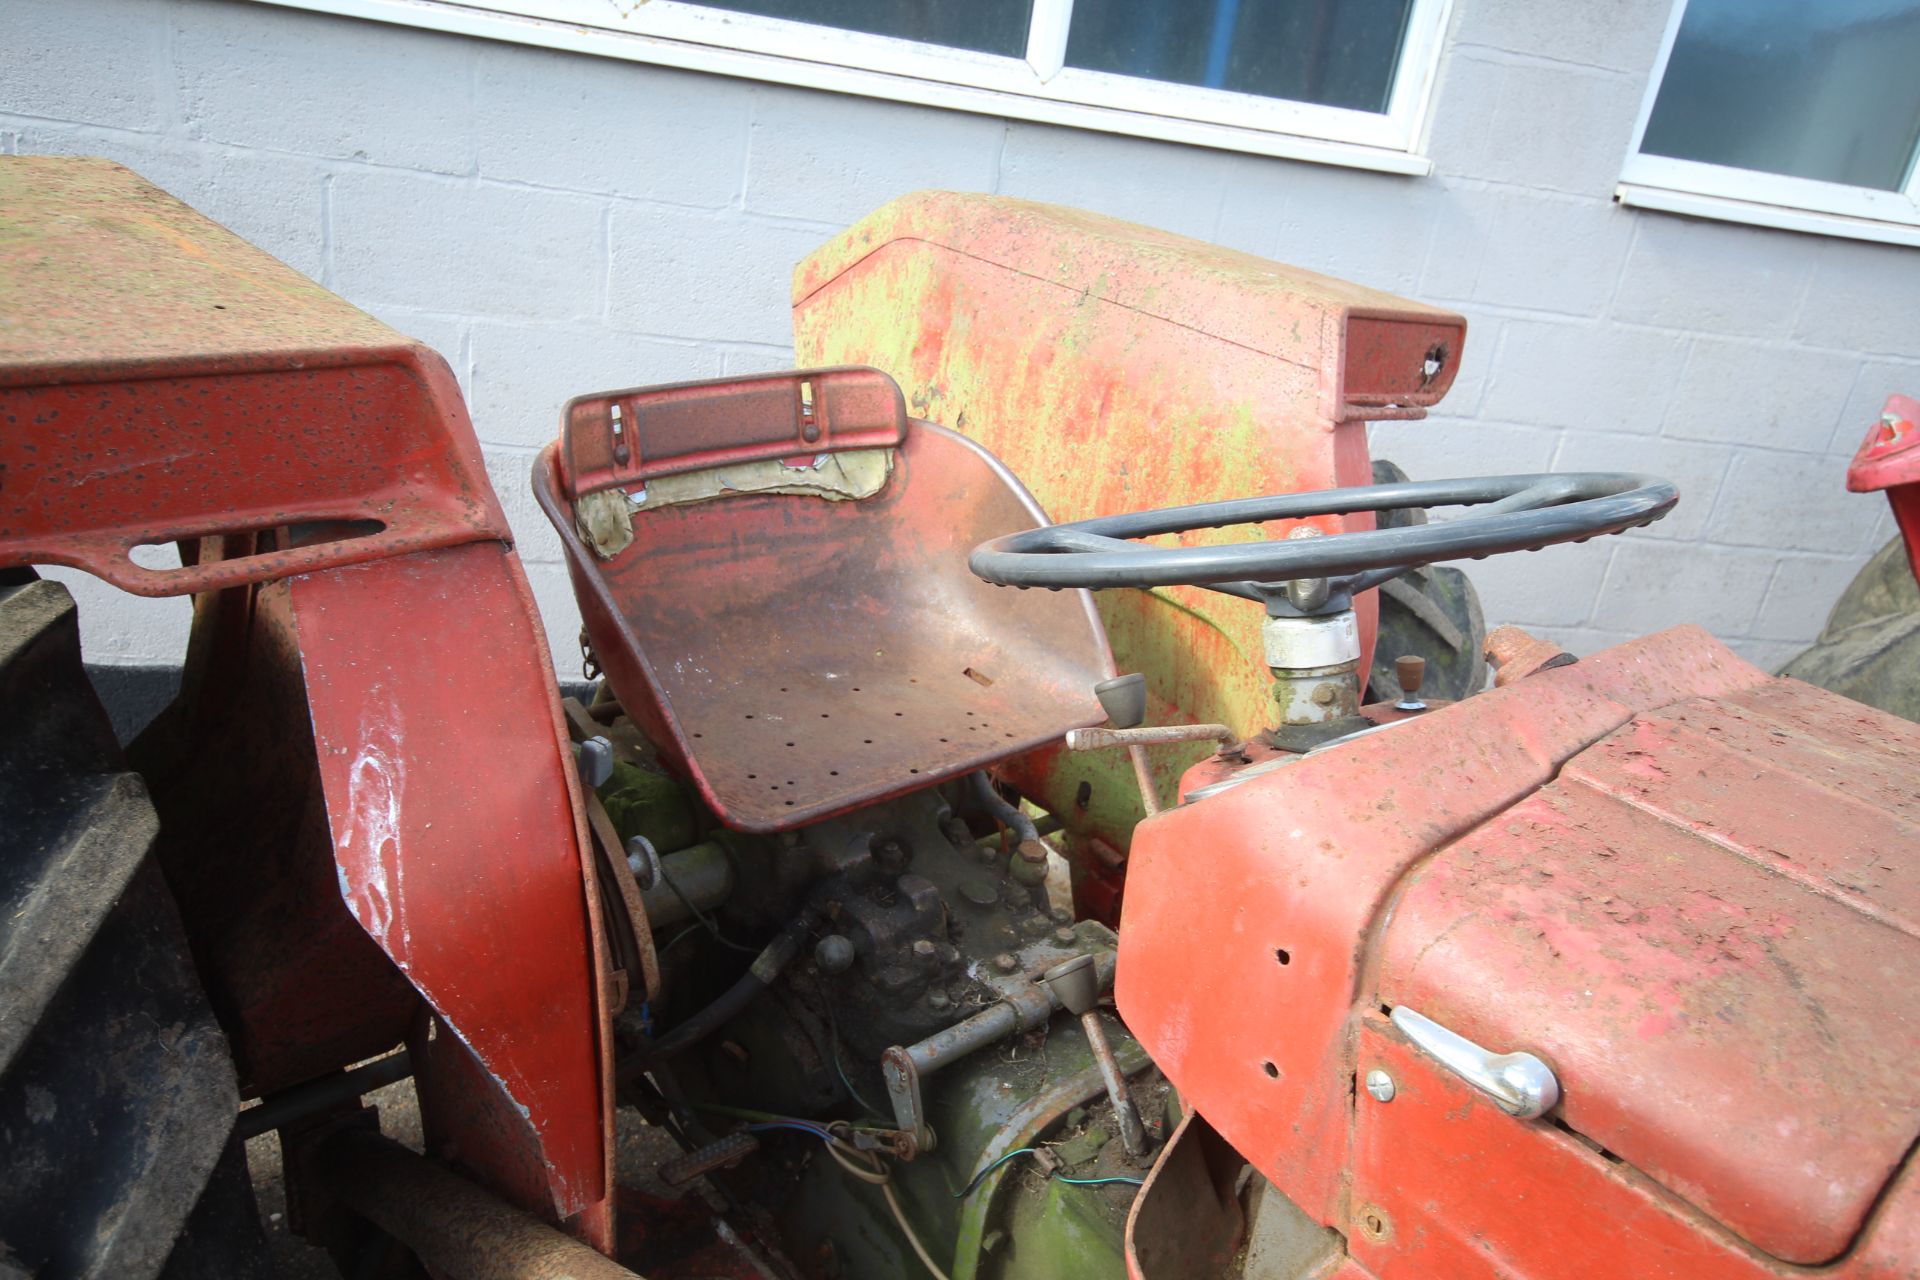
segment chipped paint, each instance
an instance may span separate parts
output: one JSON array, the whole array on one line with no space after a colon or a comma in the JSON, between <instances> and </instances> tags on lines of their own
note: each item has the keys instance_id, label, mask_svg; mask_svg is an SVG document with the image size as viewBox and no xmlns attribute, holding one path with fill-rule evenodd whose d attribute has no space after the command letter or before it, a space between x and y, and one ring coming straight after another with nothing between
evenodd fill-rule
<instances>
[{"instance_id":1,"label":"chipped paint","mask_svg":"<svg viewBox=\"0 0 1920 1280\"><path fill-rule=\"evenodd\" d=\"M1450 313L1171 234L1074 210L997 197L925 191L892 202L799 264L792 290L797 358L803 363L872 365L898 378L915 413L973 437L1004 461L1056 522L1183 504L1370 482L1363 417L1418 416L1419 408L1371 408L1353 398L1360 380L1396 372L1411 379L1399 405L1429 405L1445 394L1453 368L1421 384L1426 349L1403 351L1409 332L1445 331L1458 351L1465 323ZM1271 677L1260 660L1260 607L1189 588L1102 592L1096 599L1118 669L1147 675L1150 722L1223 722L1248 737L1272 723ZM1112 920L1119 906L1119 873L1090 855L1092 837L1124 853L1144 811L1133 771L1124 756L1079 753L1045 758L1015 781L1053 811L1066 815L1081 909ZM1162 804L1173 802L1179 775L1207 749L1195 746L1151 752L1150 773ZM1201 545L1286 536L1289 521L1267 527L1193 531L1181 541ZM1377 598L1367 592L1356 602L1365 650L1371 651ZM1371 528L1371 516L1355 516L1345 527ZM1341 520L1313 522L1337 533Z\"/></svg>"},{"instance_id":2,"label":"chipped paint","mask_svg":"<svg viewBox=\"0 0 1920 1280\"><path fill-rule=\"evenodd\" d=\"M349 769L345 827L338 837L341 850L350 850L357 834L366 856L355 863L359 873L357 884L347 883L347 871L341 870L346 899L355 916L405 970L412 939L404 913L402 839L406 757L400 745L404 729L399 703L390 700L384 707L371 709L361 723L361 740ZM395 947L391 932L396 923L400 929L399 945Z\"/></svg>"}]
</instances>

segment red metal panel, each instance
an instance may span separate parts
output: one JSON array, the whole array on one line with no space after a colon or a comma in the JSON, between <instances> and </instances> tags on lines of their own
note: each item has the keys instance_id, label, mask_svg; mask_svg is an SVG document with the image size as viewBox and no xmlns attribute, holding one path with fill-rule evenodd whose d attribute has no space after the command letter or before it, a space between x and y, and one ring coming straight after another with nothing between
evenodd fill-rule
<instances>
[{"instance_id":1,"label":"red metal panel","mask_svg":"<svg viewBox=\"0 0 1920 1280\"><path fill-rule=\"evenodd\" d=\"M0 173L0 563L72 564L143 595L200 593L182 697L142 748L170 829L161 856L192 927L196 954L254 1089L285 1087L394 1044L418 1004L395 965L440 1015L445 1033L414 1047L435 1148L531 1209L609 1246L610 1077L597 901L546 645L457 387L443 361L120 167L100 160L9 158ZM131 562L132 546L181 541L186 568L154 572Z\"/></svg>"},{"instance_id":2,"label":"red metal panel","mask_svg":"<svg viewBox=\"0 0 1920 1280\"><path fill-rule=\"evenodd\" d=\"M1122 926L1116 991L1122 1015L1184 1097L1279 1188L1324 1222L1344 1223L1355 1006L1367 1007L1369 953L1390 894L1408 868L1441 844L1505 809L1550 779L1561 763L1644 708L1758 685L1767 679L1696 628L1678 628L1539 675L1311 757L1145 823L1137 835Z\"/></svg>"},{"instance_id":3,"label":"red metal panel","mask_svg":"<svg viewBox=\"0 0 1920 1280\"><path fill-rule=\"evenodd\" d=\"M556 490L551 447L536 468L535 492L560 531L595 654L623 703L726 823L744 831L775 831L802 825L1059 742L1065 731L1105 720L1091 689L1112 667L1085 593L1023 592L987 586L965 568L970 548L988 537L1045 522L1015 481L975 444L935 426L913 423L882 491L867 499L834 501L809 496L744 494L636 513L633 544L604 563L582 544Z\"/></svg>"},{"instance_id":4,"label":"red metal panel","mask_svg":"<svg viewBox=\"0 0 1920 1280\"><path fill-rule=\"evenodd\" d=\"M86 570L129 592L151 596L188 594L320 568L510 534L482 470L477 446L460 447L435 406L459 400L445 361L422 346L337 353L338 367L291 370L197 365L195 375L110 383L0 387L0 420L38 424L41 430L0 432L0 564L60 564ZM128 558L133 547L321 522L366 522L377 530L346 540L317 542L171 570L146 569Z\"/></svg>"},{"instance_id":5,"label":"red metal panel","mask_svg":"<svg viewBox=\"0 0 1920 1280\"><path fill-rule=\"evenodd\" d=\"M1565 1122L1774 1256L1798 1263L1824 1263L1845 1250L1920 1130L1920 986L1920 938L1905 929L1920 878L1895 870L1920 843L1920 827L1830 787L1827 777L1920 751L1920 730L1894 732L1880 750L1847 752L1834 736L1793 742L1782 725L1741 742L1772 696L1796 697L1884 719L1831 694L1780 682L1751 696L1743 718L1706 699L1636 720L1571 761L1557 781L1423 864L1400 895L1379 959L1381 1003L1409 1006L1483 1045L1536 1052L1558 1071ZM1884 912L1860 900L1867 893L1890 899Z\"/></svg>"},{"instance_id":6,"label":"red metal panel","mask_svg":"<svg viewBox=\"0 0 1920 1280\"><path fill-rule=\"evenodd\" d=\"M136 740L137 762L162 817L162 838L155 849L187 927L198 972L222 1020L246 1096L277 1092L390 1049L403 1038L418 1009L418 995L353 918L340 897L287 583L232 588L194 598L194 622L176 703ZM208 560L219 557L221 539L199 549Z\"/></svg>"},{"instance_id":7,"label":"red metal panel","mask_svg":"<svg viewBox=\"0 0 1920 1280\"><path fill-rule=\"evenodd\" d=\"M1196 1113L1189 1111L1182 1116L1129 1208L1124 1231L1124 1250L1129 1280L1187 1280L1195 1276L1221 1274L1243 1244L1246 1231L1239 1178L1246 1162Z\"/></svg>"},{"instance_id":8,"label":"red metal panel","mask_svg":"<svg viewBox=\"0 0 1920 1280\"><path fill-rule=\"evenodd\" d=\"M496 1185L542 1215L568 1217L598 1209L610 1196L608 1050L597 921L576 784L542 633L517 559L499 543L484 543L308 575L294 580L292 595L342 892L356 919L403 970L498 1091L492 1099L475 1098L470 1080L457 1101L474 1139L463 1153L461 1135L446 1135L448 1147ZM517 1129L540 1159L532 1170L502 1164Z\"/></svg>"},{"instance_id":9,"label":"red metal panel","mask_svg":"<svg viewBox=\"0 0 1920 1280\"><path fill-rule=\"evenodd\" d=\"M905 433L906 411L898 386L883 373L860 368L830 368L748 378L707 380L575 397L566 407L558 461L562 487L572 498L616 486L641 487L653 477L772 459L807 457L834 450L898 447Z\"/></svg>"},{"instance_id":10,"label":"red metal panel","mask_svg":"<svg viewBox=\"0 0 1920 1280\"><path fill-rule=\"evenodd\" d=\"M1638 1280L1754 1280L1815 1274L1769 1257L1740 1241L1646 1177L1545 1121L1517 1121L1406 1042L1377 1013L1362 1020L1357 1070L1387 1070L1397 1089L1389 1104L1358 1094L1349 1249L1380 1280L1589 1280L1597 1275ZM1920 1167L1901 1174L1853 1251L1837 1265L1816 1273L1837 1280L1911 1280L1920 1274Z\"/></svg>"},{"instance_id":11,"label":"red metal panel","mask_svg":"<svg viewBox=\"0 0 1920 1280\"><path fill-rule=\"evenodd\" d=\"M0 564L58 564L81 568L138 595L178 595L480 539L510 537L447 364L120 167L107 162L21 158L0 170L0 286L9 316L32 319L0 330ZM362 522L364 537L286 545L169 571L142 568L127 554L135 546L325 522Z\"/></svg>"}]
</instances>

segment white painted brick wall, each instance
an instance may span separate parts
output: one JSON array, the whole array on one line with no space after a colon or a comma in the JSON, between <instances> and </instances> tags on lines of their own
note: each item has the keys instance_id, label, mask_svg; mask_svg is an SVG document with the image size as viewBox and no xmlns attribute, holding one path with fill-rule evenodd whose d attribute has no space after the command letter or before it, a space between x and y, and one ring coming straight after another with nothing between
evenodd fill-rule
<instances>
[{"instance_id":1,"label":"white painted brick wall","mask_svg":"<svg viewBox=\"0 0 1920 1280\"><path fill-rule=\"evenodd\" d=\"M1892 532L1881 499L1844 493L1843 466L1887 392L1920 390L1920 252L1622 210L1609 199L1671 0L1459 0L1430 139L1435 176L1407 179L838 96L332 18L232 0L8 0L0 16L0 152L106 154L124 162L447 357L462 382L564 672L573 670L577 621L555 539L531 500L525 477L565 398L588 390L781 367L792 359L785 293L790 265L836 230L898 193L925 186L988 190L1074 204L1169 228L1461 309L1471 334L1453 395L1430 421L1378 425L1375 448L1421 476L1573 467L1651 470L1679 481L1684 503L1666 522L1626 538L1475 565L1490 619L1532 625L1581 651L1685 619L1703 622L1757 661L1776 664L1809 640L1858 564ZM188 617L184 601L140 601L82 582L85 643L94 662L167 662L179 657Z\"/></svg>"}]
</instances>

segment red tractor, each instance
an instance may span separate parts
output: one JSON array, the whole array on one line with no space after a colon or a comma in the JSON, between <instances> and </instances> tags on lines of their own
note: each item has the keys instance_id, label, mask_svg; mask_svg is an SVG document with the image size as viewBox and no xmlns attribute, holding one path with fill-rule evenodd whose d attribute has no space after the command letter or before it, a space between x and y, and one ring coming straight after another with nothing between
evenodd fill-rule
<instances>
[{"instance_id":1,"label":"red tractor","mask_svg":"<svg viewBox=\"0 0 1920 1280\"><path fill-rule=\"evenodd\" d=\"M0 1275L244 1276L260 1265L240 1140L279 1134L291 1223L357 1276L1194 1277L1920 1277L1920 1084L1915 1083L1920 728L1749 665L1690 627L1579 659L1510 629L1489 638L1497 688L1452 669L1477 621L1430 564L1583 541L1660 519L1678 498L1662 480L1593 474L1371 484L1364 421L1416 415L1446 392L1465 336L1458 316L1144 229L1018 203L922 196L916 235L857 228L800 269L795 300L807 371L577 397L532 481L566 548L597 688L563 699L504 519L446 364L113 165L10 158L0 168L0 897ZM30 565L72 565L139 594L194 597L182 694L122 755L80 668L73 602ZM676 1146L640 1186L615 1186L616 1104ZM365 1093L411 1079L425 1151L384 1138ZM1374 662L1383 596L1449 644Z\"/></svg>"}]
</instances>

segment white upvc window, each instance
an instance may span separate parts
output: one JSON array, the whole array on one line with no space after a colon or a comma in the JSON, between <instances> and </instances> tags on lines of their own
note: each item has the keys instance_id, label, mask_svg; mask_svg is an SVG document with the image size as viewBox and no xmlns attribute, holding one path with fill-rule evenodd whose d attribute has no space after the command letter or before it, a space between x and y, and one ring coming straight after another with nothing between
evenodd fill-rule
<instances>
[{"instance_id":1,"label":"white upvc window","mask_svg":"<svg viewBox=\"0 0 1920 1280\"><path fill-rule=\"evenodd\" d=\"M1226 149L1413 174L1430 172L1421 145L1451 0L710 0L266 0L300 8L814 88Z\"/></svg>"},{"instance_id":2,"label":"white upvc window","mask_svg":"<svg viewBox=\"0 0 1920 1280\"><path fill-rule=\"evenodd\" d=\"M1699 216L1893 243L1920 244L1920 0L1676 0L1617 193L1623 203Z\"/></svg>"}]
</instances>

